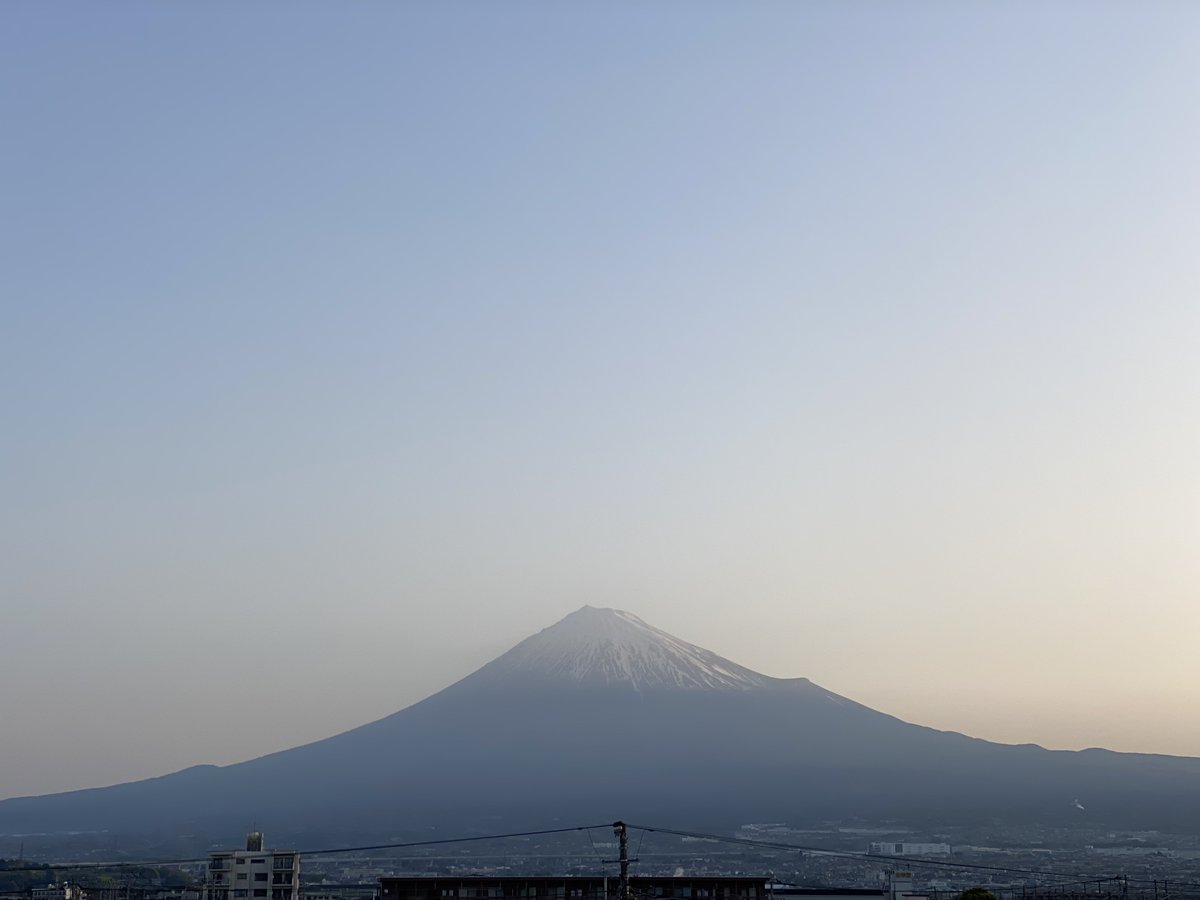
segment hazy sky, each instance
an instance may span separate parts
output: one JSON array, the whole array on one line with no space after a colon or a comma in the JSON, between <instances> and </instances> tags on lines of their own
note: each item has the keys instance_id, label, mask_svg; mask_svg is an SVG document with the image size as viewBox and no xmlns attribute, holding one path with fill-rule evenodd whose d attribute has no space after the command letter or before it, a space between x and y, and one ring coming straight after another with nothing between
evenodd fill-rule
<instances>
[{"instance_id":1,"label":"hazy sky","mask_svg":"<svg viewBox=\"0 0 1200 900\"><path fill-rule=\"evenodd\" d=\"M1000 740L1200 754L1200 8L1192 3L663 3L225 3L7 4L0 13L1 221L0 245L0 796L97 785L208 762L227 763L335 733L414 702L584 603L618 607L770 675L801 676L908 719Z\"/></svg>"}]
</instances>

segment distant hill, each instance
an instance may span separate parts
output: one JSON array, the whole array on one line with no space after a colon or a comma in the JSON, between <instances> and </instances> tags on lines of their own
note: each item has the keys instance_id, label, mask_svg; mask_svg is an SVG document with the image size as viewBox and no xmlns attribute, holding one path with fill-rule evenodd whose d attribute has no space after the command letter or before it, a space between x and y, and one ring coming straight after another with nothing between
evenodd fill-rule
<instances>
[{"instance_id":1,"label":"distant hill","mask_svg":"<svg viewBox=\"0 0 1200 900\"><path fill-rule=\"evenodd\" d=\"M391 716L327 739L235 765L192 768L167 776L104 788L0 801L0 834L105 830L111 833L239 833L252 820L277 835L348 832L388 836L428 825L470 827L625 820L667 824L729 825L758 820L801 822L854 817L918 822L1107 823L1129 827L1178 827L1200 831L1200 759L1003 745L909 724L802 680L769 678L665 633L622 611L584 607L459 682Z\"/></svg>"}]
</instances>

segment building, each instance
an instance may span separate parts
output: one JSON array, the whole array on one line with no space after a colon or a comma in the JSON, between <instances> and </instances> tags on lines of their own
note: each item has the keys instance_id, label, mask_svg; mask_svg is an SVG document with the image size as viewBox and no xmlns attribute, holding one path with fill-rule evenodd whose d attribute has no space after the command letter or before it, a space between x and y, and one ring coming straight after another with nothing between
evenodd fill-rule
<instances>
[{"instance_id":1,"label":"building","mask_svg":"<svg viewBox=\"0 0 1200 900\"><path fill-rule=\"evenodd\" d=\"M891 892L884 888L798 888L786 885L774 885L771 891L773 900L891 900Z\"/></svg>"},{"instance_id":2,"label":"building","mask_svg":"<svg viewBox=\"0 0 1200 900\"><path fill-rule=\"evenodd\" d=\"M41 888L32 888L30 892L30 900L85 900L86 896L78 885L67 883L49 885Z\"/></svg>"},{"instance_id":3,"label":"building","mask_svg":"<svg viewBox=\"0 0 1200 900\"><path fill-rule=\"evenodd\" d=\"M927 894L923 892L914 892L912 873L904 871L889 872L887 887L873 888L799 888L783 885L771 885L771 900L927 900Z\"/></svg>"},{"instance_id":4,"label":"building","mask_svg":"<svg viewBox=\"0 0 1200 900\"><path fill-rule=\"evenodd\" d=\"M889 874L889 883L888 894L891 900L925 900L926 894L913 891L913 876L911 871L894 871Z\"/></svg>"},{"instance_id":5,"label":"building","mask_svg":"<svg viewBox=\"0 0 1200 900\"><path fill-rule=\"evenodd\" d=\"M951 854L951 845L944 843L903 842L874 842L869 845L868 852L873 855L890 856L935 856Z\"/></svg>"},{"instance_id":6,"label":"building","mask_svg":"<svg viewBox=\"0 0 1200 900\"><path fill-rule=\"evenodd\" d=\"M262 832L252 832L247 837L246 850L210 852L204 887L204 900L299 900L300 886L299 876L300 866L299 854L289 850L264 850Z\"/></svg>"},{"instance_id":7,"label":"building","mask_svg":"<svg viewBox=\"0 0 1200 900\"><path fill-rule=\"evenodd\" d=\"M617 900L618 878L602 876L528 877L512 876L430 877L385 877L380 880L380 900ZM629 893L632 900L767 900L767 879L748 877L663 877L629 876Z\"/></svg>"}]
</instances>

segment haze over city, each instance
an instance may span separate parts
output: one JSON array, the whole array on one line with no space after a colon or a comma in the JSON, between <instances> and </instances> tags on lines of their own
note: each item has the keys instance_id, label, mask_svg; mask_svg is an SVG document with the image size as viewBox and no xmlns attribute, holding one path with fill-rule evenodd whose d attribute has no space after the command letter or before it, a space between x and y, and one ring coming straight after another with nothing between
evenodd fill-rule
<instances>
[{"instance_id":1,"label":"haze over city","mask_svg":"<svg viewBox=\"0 0 1200 900\"><path fill-rule=\"evenodd\" d=\"M281 751L388 715L455 681L584 604L618 608L761 673L813 682L903 720L1003 742L1200 756L1200 560L1200 253L1199 9L1190 4L984 4L330 5L11 5L0 16L4 164L0 576L0 798L90 787Z\"/></svg>"}]
</instances>

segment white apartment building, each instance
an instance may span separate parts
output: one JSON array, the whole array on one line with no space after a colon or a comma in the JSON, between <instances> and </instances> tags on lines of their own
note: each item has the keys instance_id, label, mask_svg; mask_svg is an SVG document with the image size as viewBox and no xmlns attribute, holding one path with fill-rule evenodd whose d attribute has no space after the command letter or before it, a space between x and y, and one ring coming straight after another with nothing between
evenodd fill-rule
<instances>
[{"instance_id":1,"label":"white apartment building","mask_svg":"<svg viewBox=\"0 0 1200 900\"><path fill-rule=\"evenodd\" d=\"M873 855L890 856L938 856L951 854L951 845L944 843L903 842L874 842L869 845L869 853Z\"/></svg>"},{"instance_id":2,"label":"white apartment building","mask_svg":"<svg viewBox=\"0 0 1200 900\"><path fill-rule=\"evenodd\" d=\"M247 835L246 850L210 852L205 881L204 900L299 900L300 886L300 855L294 851L263 849L263 836L261 832L253 832Z\"/></svg>"}]
</instances>

